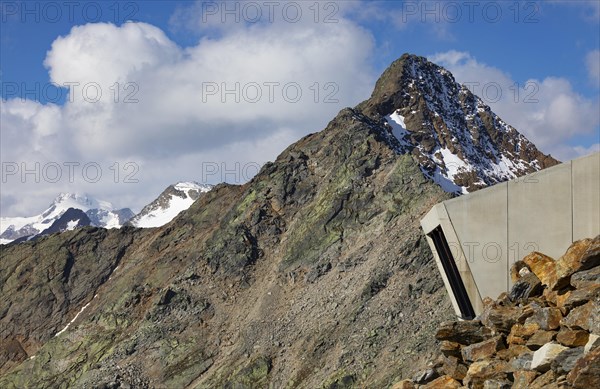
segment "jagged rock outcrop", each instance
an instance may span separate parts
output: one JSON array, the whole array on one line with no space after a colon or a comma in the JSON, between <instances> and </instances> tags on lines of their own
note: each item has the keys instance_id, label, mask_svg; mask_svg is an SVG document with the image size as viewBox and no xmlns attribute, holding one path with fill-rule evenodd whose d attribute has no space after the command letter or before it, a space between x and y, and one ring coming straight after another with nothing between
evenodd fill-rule
<instances>
[{"instance_id":1,"label":"jagged rock outcrop","mask_svg":"<svg viewBox=\"0 0 600 389\"><path fill-rule=\"evenodd\" d=\"M465 86L457 83L451 73L423 57L405 54L388 68L377 82L371 98L356 107L368 116L386 121L397 141L398 152L412 154L419 163L424 174L450 192L464 193L555 165L559 161L542 153L527 139L514 128L502 120L478 97Z\"/></svg>"},{"instance_id":2,"label":"jagged rock outcrop","mask_svg":"<svg viewBox=\"0 0 600 389\"><path fill-rule=\"evenodd\" d=\"M573 243L564 255L556 260L535 251L513 266L512 272L515 283L509 294L504 293L495 301L486 299L484 312L476 320L442 323L435 337L441 342L440 357L431 364L428 375L420 374L413 379L396 383L395 388L445 388L449 387L492 388L571 388L587 389L600 387L600 235L593 239L584 239ZM543 288L532 290L525 296L520 291L519 282L533 274L540 280L544 280Z\"/></svg>"}]
</instances>

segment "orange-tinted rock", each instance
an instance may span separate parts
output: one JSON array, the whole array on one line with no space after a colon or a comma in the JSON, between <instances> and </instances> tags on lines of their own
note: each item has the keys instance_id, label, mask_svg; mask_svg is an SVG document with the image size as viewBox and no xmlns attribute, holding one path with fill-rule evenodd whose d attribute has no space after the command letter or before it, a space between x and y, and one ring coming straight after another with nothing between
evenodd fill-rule
<instances>
[{"instance_id":1,"label":"orange-tinted rock","mask_svg":"<svg viewBox=\"0 0 600 389\"><path fill-rule=\"evenodd\" d=\"M522 259L527 266L539 279L543 285L548 286L552 285L553 287L556 283L556 262L550 257L538 252L532 252Z\"/></svg>"},{"instance_id":2,"label":"orange-tinted rock","mask_svg":"<svg viewBox=\"0 0 600 389\"><path fill-rule=\"evenodd\" d=\"M461 351L463 361L471 362L480 360L492 357L497 351L505 348L501 335L496 337L477 343L463 347Z\"/></svg>"},{"instance_id":3,"label":"orange-tinted rock","mask_svg":"<svg viewBox=\"0 0 600 389\"><path fill-rule=\"evenodd\" d=\"M447 376L442 376L425 385L420 387L422 389L454 389L461 388L462 384L456 380L451 377Z\"/></svg>"},{"instance_id":4,"label":"orange-tinted rock","mask_svg":"<svg viewBox=\"0 0 600 389\"><path fill-rule=\"evenodd\" d=\"M573 330L566 328L562 328L556 336L556 340L561 344L568 347L572 347L585 346L589 339L589 332L582 330Z\"/></svg>"},{"instance_id":5,"label":"orange-tinted rock","mask_svg":"<svg viewBox=\"0 0 600 389\"><path fill-rule=\"evenodd\" d=\"M549 387L550 385L554 385L556 383L557 377L554 371L550 370L536 378L530 385L529 388L534 389L550 389Z\"/></svg>"},{"instance_id":6,"label":"orange-tinted rock","mask_svg":"<svg viewBox=\"0 0 600 389\"><path fill-rule=\"evenodd\" d=\"M506 371L509 365L505 361L493 360L485 360L472 363L469 367L467 374L463 382L464 385L470 388L483 389L485 381L489 379L505 379L507 375Z\"/></svg>"},{"instance_id":7,"label":"orange-tinted rock","mask_svg":"<svg viewBox=\"0 0 600 389\"><path fill-rule=\"evenodd\" d=\"M437 340L446 340L466 345L483 341L492 337L492 330L482 325L481 322L473 320L474 321L461 321L445 322L441 324L435 336Z\"/></svg>"},{"instance_id":8,"label":"orange-tinted rock","mask_svg":"<svg viewBox=\"0 0 600 389\"><path fill-rule=\"evenodd\" d=\"M481 321L486 327L493 328L500 332L508 334L510 331L512 326L523 321L524 308L515 306L493 305L485 308L481 315Z\"/></svg>"},{"instance_id":9,"label":"orange-tinted rock","mask_svg":"<svg viewBox=\"0 0 600 389\"><path fill-rule=\"evenodd\" d=\"M583 357L579 359L571 371L567 376L567 381L575 388L587 389L594 388L600 388L600 348L596 348Z\"/></svg>"},{"instance_id":10,"label":"orange-tinted rock","mask_svg":"<svg viewBox=\"0 0 600 389\"><path fill-rule=\"evenodd\" d=\"M596 266L600 265L600 235L593 239L584 239L574 242L569 248L565 254L556 261L556 283L548 286L553 289L559 289L570 283L570 279L572 274L578 271L586 270Z\"/></svg>"},{"instance_id":11,"label":"orange-tinted rock","mask_svg":"<svg viewBox=\"0 0 600 389\"><path fill-rule=\"evenodd\" d=\"M512 389L527 389L530 387L530 383L534 381L539 374L538 372L529 370L521 370L513 372L514 381Z\"/></svg>"},{"instance_id":12,"label":"orange-tinted rock","mask_svg":"<svg viewBox=\"0 0 600 389\"><path fill-rule=\"evenodd\" d=\"M556 335L556 331L548 331L540 330L530 337L526 344L530 349L535 350L552 341Z\"/></svg>"},{"instance_id":13,"label":"orange-tinted rock","mask_svg":"<svg viewBox=\"0 0 600 389\"><path fill-rule=\"evenodd\" d=\"M507 361L519 355L526 353L531 353L532 355L532 352L529 348L524 345L517 345L511 344L507 349L499 350L496 354L498 358L502 359Z\"/></svg>"},{"instance_id":14,"label":"orange-tinted rock","mask_svg":"<svg viewBox=\"0 0 600 389\"><path fill-rule=\"evenodd\" d=\"M444 355L446 356L461 357L461 345L458 343L445 340L440 342L440 352Z\"/></svg>"},{"instance_id":15,"label":"orange-tinted rock","mask_svg":"<svg viewBox=\"0 0 600 389\"><path fill-rule=\"evenodd\" d=\"M512 326L511 331L507 338L507 343L510 344L521 345L525 345L527 341L534 333L540 329L539 325L535 323L531 323L520 324L516 324Z\"/></svg>"}]
</instances>

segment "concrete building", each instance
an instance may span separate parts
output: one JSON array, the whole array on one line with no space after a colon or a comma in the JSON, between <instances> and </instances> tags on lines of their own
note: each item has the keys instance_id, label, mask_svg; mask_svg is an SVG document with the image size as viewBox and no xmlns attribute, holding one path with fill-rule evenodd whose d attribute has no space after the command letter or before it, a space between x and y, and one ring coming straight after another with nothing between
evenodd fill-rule
<instances>
[{"instance_id":1,"label":"concrete building","mask_svg":"<svg viewBox=\"0 0 600 389\"><path fill-rule=\"evenodd\" d=\"M512 287L510 272L512 264L534 250L556 258L560 257L572 242L600 234L600 152L589 156L570 161L541 171L468 194L435 205L420 222L428 241L457 315L466 318L472 318L482 312L482 298L487 296L495 298Z\"/></svg>"}]
</instances>

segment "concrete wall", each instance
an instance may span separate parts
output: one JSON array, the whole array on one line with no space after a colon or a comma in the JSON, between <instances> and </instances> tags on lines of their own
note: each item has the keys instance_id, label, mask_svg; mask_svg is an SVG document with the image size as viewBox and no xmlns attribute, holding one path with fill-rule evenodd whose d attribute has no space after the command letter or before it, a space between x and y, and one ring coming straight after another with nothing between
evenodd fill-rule
<instances>
[{"instance_id":1,"label":"concrete wall","mask_svg":"<svg viewBox=\"0 0 600 389\"><path fill-rule=\"evenodd\" d=\"M598 226L600 215L600 152L589 157L572 161L572 177L573 199L573 241L594 236L598 234Z\"/></svg>"},{"instance_id":2,"label":"concrete wall","mask_svg":"<svg viewBox=\"0 0 600 389\"><path fill-rule=\"evenodd\" d=\"M600 153L591 155L531 174L520 178L437 204L420 222L426 235L439 225L442 229L450 247L464 284L476 314L482 310L481 298L488 296L494 298L511 288L510 269L513 263L533 251L539 251L555 258L563 254L572 242L579 239L600 235ZM445 274L441 274L457 314L460 313ZM428 241L440 272L444 272L432 241L428 236Z\"/></svg>"}]
</instances>

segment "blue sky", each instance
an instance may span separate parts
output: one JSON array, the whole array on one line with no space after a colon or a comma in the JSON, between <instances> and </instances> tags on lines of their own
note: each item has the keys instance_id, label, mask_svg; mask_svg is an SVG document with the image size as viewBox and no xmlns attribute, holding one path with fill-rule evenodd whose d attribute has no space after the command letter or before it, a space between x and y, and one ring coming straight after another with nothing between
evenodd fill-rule
<instances>
[{"instance_id":1,"label":"blue sky","mask_svg":"<svg viewBox=\"0 0 600 389\"><path fill-rule=\"evenodd\" d=\"M50 180L16 175L2 181L1 209L3 216L37 212L60 191L84 191L122 206L138 208L154 198L168 184L183 180L244 182L253 170L242 168L274 159L286 146L307 133L319 130L344 106L353 106L368 97L379 74L405 51L426 56L451 70L459 82L472 83L475 90L498 114L532 140L539 148L565 160L597 150L599 141L600 50L600 0L586 1L532 1L418 2L414 1L272 2L269 8L264 1L236 2L121 1L89 2L25 2L1 1L0 74L2 101L1 160L22 168L56 164L64 170L65 162L93 163L105 173L98 182L77 171L71 179ZM272 101L236 102L220 94L221 101L199 101L207 86L238 83L258 83L264 98L266 82L298 84L304 97L294 103L276 93ZM88 93L101 90L101 101L86 101L83 91L62 89L58 99L53 85L96 85ZM499 85L503 97L484 96L484 85ZM123 182L123 177L133 172L122 169L126 163L135 163L135 182ZM220 174L207 174L207 166L219 166ZM332 91L335 101L322 101Z\"/></svg>"}]
</instances>

